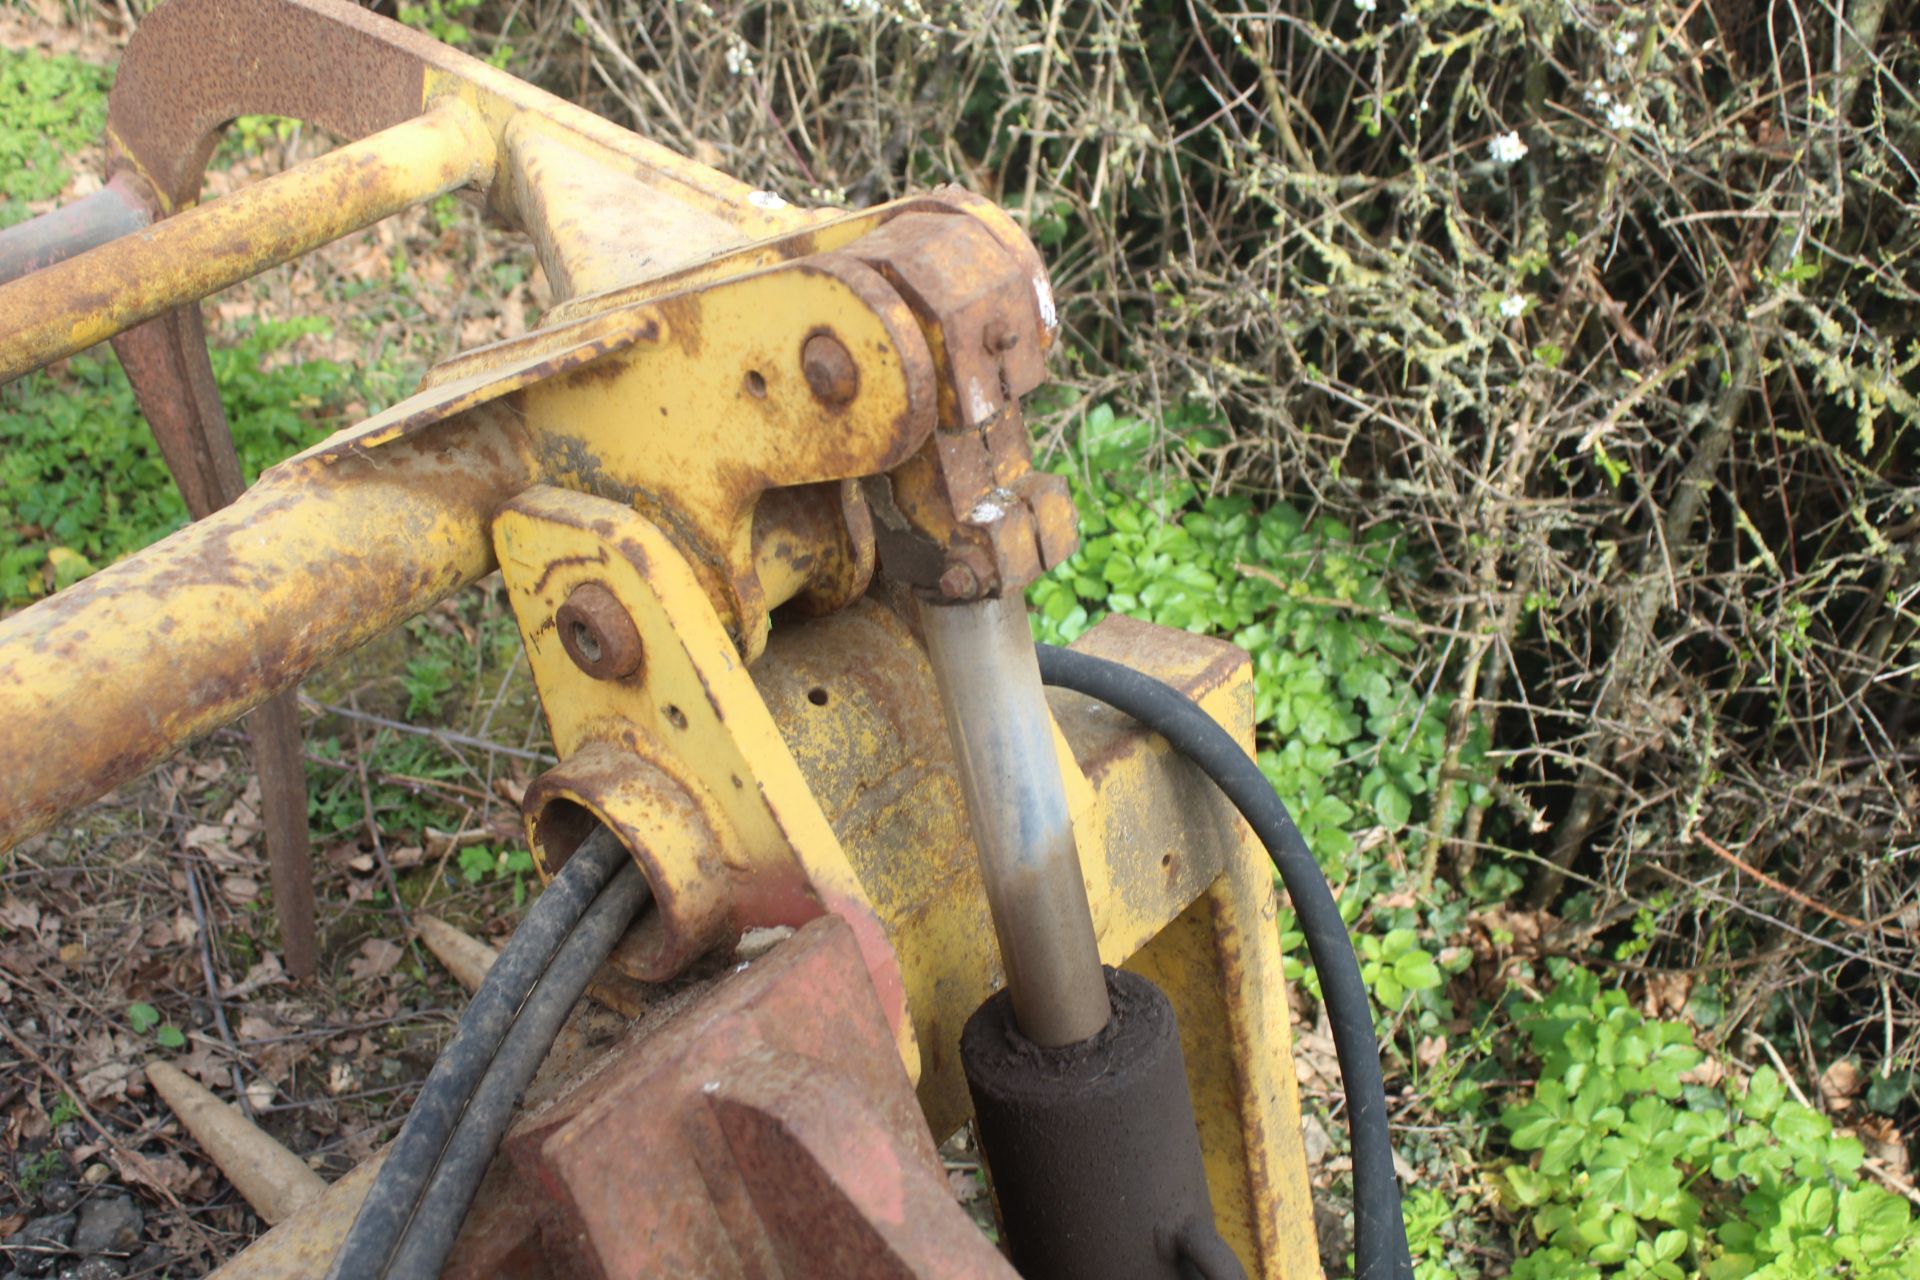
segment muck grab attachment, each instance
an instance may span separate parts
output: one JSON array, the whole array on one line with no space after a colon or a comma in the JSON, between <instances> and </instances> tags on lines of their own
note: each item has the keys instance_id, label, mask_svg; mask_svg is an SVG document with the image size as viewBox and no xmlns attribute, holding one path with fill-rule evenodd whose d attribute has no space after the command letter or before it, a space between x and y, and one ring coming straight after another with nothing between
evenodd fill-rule
<instances>
[{"instance_id":1,"label":"muck grab attachment","mask_svg":"<svg viewBox=\"0 0 1920 1280\"><path fill-rule=\"evenodd\" d=\"M1247 656L1225 643L1112 617L1067 651L1034 649L1022 589L1076 548L1076 514L1062 481L1033 467L1020 398L1040 385L1058 325L1045 267L1020 229L992 202L949 188L854 213L799 211L342 0L168 0L137 28L109 99L107 184L97 195L0 235L0 381L111 339L197 523L0 624L0 848L31 834L217 727L249 716L288 967L305 974L317 963L295 686L330 661L497 569L510 599L560 762L525 793L524 832L546 887L491 967L395 1141L221 1268L223 1277L1308 1277L1319 1273L1274 913L1277 864L1320 972L1350 1102L1360 1277L1410 1277L1372 1022L1349 942L1324 880L1249 755L1253 701ZM446 359L410 398L270 470L245 492L211 373L199 301L214 291L446 192L523 232L557 299L535 331ZM196 202L219 129L249 113L297 117L347 141L335 151L210 203ZM935 1147L973 1119L1009 1250L996 1249L952 1199Z\"/></svg>"}]
</instances>

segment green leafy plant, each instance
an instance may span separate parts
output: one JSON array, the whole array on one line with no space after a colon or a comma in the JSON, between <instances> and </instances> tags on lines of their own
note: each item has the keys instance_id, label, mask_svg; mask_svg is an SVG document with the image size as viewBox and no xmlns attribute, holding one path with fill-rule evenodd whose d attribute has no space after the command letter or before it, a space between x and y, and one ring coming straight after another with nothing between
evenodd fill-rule
<instances>
[{"instance_id":1,"label":"green leafy plant","mask_svg":"<svg viewBox=\"0 0 1920 1280\"><path fill-rule=\"evenodd\" d=\"M21 1161L18 1167L17 1179L21 1192L28 1197L36 1196L68 1163L60 1149L49 1147Z\"/></svg>"},{"instance_id":2,"label":"green leafy plant","mask_svg":"<svg viewBox=\"0 0 1920 1280\"><path fill-rule=\"evenodd\" d=\"M27 202L49 200L59 195L71 178L70 161L79 147L101 140L106 118L106 92L112 73L66 55L48 54L32 49L0 49L0 227L13 225L32 215Z\"/></svg>"},{"instance_id":3,"label":"green leafy plant","mask_svg":"<svg viewBox=\"0 0 1920 1280\"><path fill-rule=\"evenodd\" d=\"M526 849L498 850L486 845L474 845L461 850L457 859L462 877L472 886L490 880L506 879L512 882L514 905L519 906L525 899L526 876L534 870L531 854Z\"/></svg>"},{"instance_id":4,"label":"green leafy plant","mask_svg":"<svg viewBox=\"0 0 1920 1280\"><path fill-rule=\"evenodd\" d=\"M0 494L0 602L21 603L66 585L184 525L187 515L117 360L83 354L68 362L64 374L41 370L0 388ZM248 481L273 462L324 436L353 387L347 369L329 360L295 361L278 357L301 336L326 332L325 321L306 319L258 322L233 344L212 350L213 367Z\"/></svg>"},{"instance_id":5,"label":"green leafy plant","mask_svg":"<svg viewBox=\"0 0 1920 1280\"><path fill-rule=\"evenodd\" d=\"M467 49L473 42L473 32L466 22L481 6L482 0L425 0L425 3L401 3L396 12L400 21L426 33L445 44ZM485 58L489 63L497 67L505 67L513 55L512 45L502 39Z\"/></svg>"},{"instance_id":6,"label":"green leafy plant","mask_svg":"<svg viewBox=\"0 0 1920 1280\"><path fill-rule=\"evenodd\" d=\"M139 1035L153 1034L156 1043L167 1048L181 1048L187 1042L183 1033L170 1023L164 1023L161 1014L153 1005L143 1002L135 1002L128 1007L127 1016L130 1027Z\"/></svg>"},{"instance_id":7,"label":"green leafy plant","mask_svg":"<svg viewBox=\"0 0 1920 1280\"><path fill-rule=\"evenodd\" d=\"M1515 1263L1514 1280L1601 1278L1810 1280L1818 1276L1908 1280L1920 1274L1920 1238L1911 1233L1907 1201L1858 1177L1864 1153L1857 1139L1836 1136L1827 1117L1794 1100L1771 1067L1756 1071L1745 1086L1698 1084L1690 1074L1705 1061L1686 1025L1641 1017L1619 989L1603 989L1595 974L1555 961L1556 989L1515 1017L1541 1064L1532 1094L1499 1117L1514 1150L1530 1157L1500 1171L1503 1196L1522 1218L1523 1245L1538 1245Z\"/></svg>"},{"instance_id":8,"label":"green leafy plant","mask_svg":"<svg viewBox=\"0 0 1920 1280\"><path fill-rule=\"evenodd\" d=\"M1184 451L1208 447L1217 438L1205 421L1173 419L1162 427L1100 406L1090 411L1055 469L1068 476L1082 523L1080 551L1029 589L1037 639L1069 642L1108 612L1228 637L1252 655L1261 767L1277 787L1315 854L1330 871L1340 871L1357 826L1378 824L1395 833L1424 816L1421 805L1438 783L1451 698L1415 680L1408 661L1419 619L1397 605L1389 582L1405 565L1398 531L1384 523L1359 535L1338 520L1309 520L1286 502L1261 508L1246 496L1202 497L1185 481L1152 478L1155 447ZM1460 760L1474 803L1486 802L1490 781L1484 728L1474 734Z\"/></svg>"},{"instance_id":9,"label":"green leafy plant","mask_svg":"<svg viewBox=\"0 0 1920 1280\"><path fill-rule=\"evenodd\" d=\"M1432 956L1418 944L1418 936L1412 928L1392 929L1381 937L1363 933L1357 940L1363 979L1378 1001L1388 1009L1398 1009L1412 992L1436 989L1444 980L1444 975Z\"/></svg>"}]
</instances>

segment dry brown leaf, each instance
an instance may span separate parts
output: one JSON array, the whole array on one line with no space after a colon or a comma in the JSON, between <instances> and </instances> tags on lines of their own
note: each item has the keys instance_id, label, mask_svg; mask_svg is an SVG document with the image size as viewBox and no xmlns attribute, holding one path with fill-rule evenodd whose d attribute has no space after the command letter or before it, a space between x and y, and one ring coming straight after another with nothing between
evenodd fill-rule
<instances>
[{"instance_id":1,"label":"dry brown leaf","mask_svg":"<svg viewBox=\"0 0 1920 1280\"><path fill-rule=\"evenodd\" d=\"M74 1077L74 1085L88 1102L97 1102L107 1098L125 1095L132 1068L129 1063L109 1061Z\"/></svg>"},{"instance_id":2,"label":"dry brown leaf","mask_svg":"<svg viewBox=\"0 0 1920 1280\"><path fill-rule=\"evenodd\" d=\"M203 1041L196 1040L190 1052L172 1060L172 1065L182 1072L192 1076L209 1086L231 1082L231 1074L226 1067L214 1054L210 1045Z\"/></svg>"},{"instance_id":3,"label":"dry brown leaf","mask_svg":"<svg viewBox=\"0 0 1920 1280\"><path fill-rule=\"evenodd\" d=\"M1819 1079L1819 1090L1824 1105L1830 1113L1848 1110L1866 1087L1866 1078L1855 1063L1846 1058L1840 1058L1830 1065Z\"/></svg>"},{"instance_id":4,"label":"dry brown leaf","mask_svg":"<svg viewBox=\"0 0 1920 1280\"><path fill-rule=\"evenodd\" d=\"M0 900L0 927L27 932L35 931L40 921L41 913L38 906L9 894Z\"/></svg>"},{"instance_id":5,"label":"dry brown leaf","mask_svg":"<svg viewBox=\"0 0 1920 1280\"><path fill-rule=\"evenodd\" d=\"M262 988L285 980L284 967L276 954L268 953L251 967L241 982L225 990L223 994L226 998L231 999L247 995Z\"/></svg>"},{"instance_id":6,"label":"dry brown leaf","mask_svg":"<svg viewBox=\"0 0 1920 1280\"><path fill-rule=\"evenodd\" d=\"M281 1027L271 1020L253 1012L243 1013L235 1030L241 1040L250 1042L271 1040L281 1036Z\"/></svg>"},{"instance_id":7,"label":"dry brown leaf","mask_svg":"<svg viewBox=\"0 0 1920 1280\"><path fill-rule=\"evenodd\" d=\"M1911 1178L1911 1158L1905 1136L1897 1124L1889 1117L1868 1114L1857 1123L1856 1132L1866 1146L1868 1155L1884 1163L1895 1176L1904 1179Z\"/></svg>"},{"instance_id":8,"label":"dry brown leaf","mask_svg":"<svg viewBox=\"0 0 1920 1280\"><path fill-rule=\"evenodd\" d=\"M1662 1018L1677 1017L1684 1013L1690 995L1692 983L1691 975L1683 972L1652 973L1647 976L1642 1009L1649 1018Z\"/></svg>"},{"instance_id":9,"label":"dry brown leaf","mask_svg":"<svg viewBox=\"0 0 1920 1280\"><path fill-rule=\"evenodd\" d=\"M193 1177L192 1172L181 1158L175 1155L148 1156L137 1152L115 1150L109 1155L109 1159L125 1182L145 1186L164 1195L173 1195L186 1189Z\"/></svg>"},{"instance_id":10,"label":"dry brown leaf","mask_svg":"<svg viewBox=\"0 0 1920 1280\"><path fill-rule=\"evenodd\" d=\"M1714 1057L1707 1057L1702 1062L1679 1077L1681 1083L1712 1088L1717 1087L1725 1078L1727 1074L1724 1064Z\"/></svg>"},{"instance_id":11,"label":"dry brown leaf","mask_svg":"<svg viewBox=\"0 0 1920 1280\"><path fill-rule=\"evenodd\" d=\"M359 956L348 963L349 974L356 980L364 981L383 976L394 968L404 954L403 948L386 939L369 939L361 944Z\"/></svg>"},{"instance_id":12,"label":"dry brown leaf","mask_svg":"<svg viewBox=\"0 0 1920 1280\"><path fill-rule=\"evenodd\" d=\"M232 849L226 829L220 825L205 823L192 827L182 838L182 845L187 850L198 853L217 865L234 865L242 861Z\"/></svg>"},{"instance_id":13,"label":"dry brown leaf","mask_svg":"<svg viewBox=\"0 0 1920 1280\"><path fill-rule=\"evenodd\" d=\"M258 896L261 890L260 882L248 876L232 875L223 878L219 883L223 894L233 902L242 904L254 901Z\"/></svg>"}]
</instances>

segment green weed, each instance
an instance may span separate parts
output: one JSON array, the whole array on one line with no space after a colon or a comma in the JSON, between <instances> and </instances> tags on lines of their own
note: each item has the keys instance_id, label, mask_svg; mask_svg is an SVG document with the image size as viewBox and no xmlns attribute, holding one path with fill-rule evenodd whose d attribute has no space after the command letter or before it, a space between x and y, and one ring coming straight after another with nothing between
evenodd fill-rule
<instances>
[{"instance_id":1,"label":"green weed","mask_svg":"<svg viewBox=\"0 0 1920 1280\"><path fill-rule=\"evenodd\" d=\"M0 504L0 602L18 604L64 586L186 524L186 512L118 362L105 354L76 356L63 373L40 370L0 389ZM325 321L306 319L258 322L232 345L212 350L213 368L249 484L265 467L329 433L333 415L354 390L348 369L334 362L275 359L301 336L327 332Z\"/></svg>"},{"instance_id":2,"label":"green weed","mask_svg":"<svg viewBox=\"0 0 1920 1280\"><path fill-rule=\"evenodd\" d=\"M1538 1243L1513 1269L1514 1280L1686 1280L1857 1278L1861 1280L1911 1280L1920 1274L1920 1245L1906 1200L1858 1177L1864 1153L1856 1138L1836 1136L1826 1116L1791 1099L1777 1073L1764 1067L1745 1084L1705 1085L1690 1075L1704 1060L1686 1024L1644 1019L1617 988L1603 990L1596 975L1556 960L1554 992L1519 1011L1516 1020L1540 1061L1540 1077L1528 1098L1499 1117L1514 1150L1532 1155L1501 1170L1502 1195L1523 1220L1523 1245Z\"/></svg>"},{"instance_id":3,"label":"green weed","mask_svg":"<svg viewBox=\"0 0 1920 1280\"><path fill-rule=\"evenodd\" d=\"M496 849L486 845L474 845L461 850L457 859L462 878L471 886L490 881L507 881L511 883L513 904L517 907L525 901L527 876L533 872L534 866L530 852L524 849Z\"/></svg>"},{"instance_id":4,"label":"green weed","mask_svg":"<svg viewBox=\"0 0 1920 1280\"><path fill-rule=\"evenodd\" d=\"M50 1147L22 1161L18 1167L17 1179L21 1192L28 1198L34 1197L68 1165L62 1152L56 1148Z\"/></svg>"},{"instance_id":5,"label":"green weed","mask_svg":"<svg viewBox=\"0 0 1920 1280\"><path fill-rule=\"evenodd\" d=\"M185 1046L186 1041L185 1035L179 1028L163 1021L163 1016L152 1004L136 1001L127 1008L128 1024L135 1033L143 1036L151 1033L158 1044L164 1048L175 1049Z\"/></svg>"},{"instance_id":6,"label":"green weed","mask_svg":"<svg viewBox=\"0 0 1920 1280\"><path fill-rule=\"evenodd\" d=\"M49 55L33 49L0 50L0 227L10 226L32 216L27 202L50 200L61 193L71 177L69 162L78 148L101 139L106 117L106 93L112 73L65 55Z\"/></svg>"},{"instance_id":7,"label":"green weed","mask_svg":"<svg viewBox=\"0 0 1920 1280\"><path fill-rule=\"evenodd\" d=\"M1253 656L1259 758L1323 866L1337 872L1353 849L1352 831L1375 823L1396 833L1423 816L1423 800L1438 782L1451 696L1416 679L1411 661L1418 619L1399 605L1389 585L1394 573L1409 568L1397 529L1383 524L1359 535L1338 520L1309 520L1287 503L1261 508L1247 496L1202 497L1185 481L1149 479L1150 452L1163 433L1146 419L1120 416L1104 405L1088 413L1075 444L1055 467L1070 479L1081 519L1082 549L1030 589L1037 639L1068 642L1109 611L1231 639ZM1477 805L1489 796L1483 730L1461 756ZM1205 424L1169 423L1177 448L1206 447L1212 440Z\"/></svg>"}]
</instances>

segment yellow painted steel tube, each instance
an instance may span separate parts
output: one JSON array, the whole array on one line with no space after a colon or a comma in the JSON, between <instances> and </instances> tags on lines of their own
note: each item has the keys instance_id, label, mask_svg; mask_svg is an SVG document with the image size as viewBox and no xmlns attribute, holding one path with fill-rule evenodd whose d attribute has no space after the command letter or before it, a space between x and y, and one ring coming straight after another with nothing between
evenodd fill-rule
<instances>
[{"instance_id":1,"label":"yellow painted steel tube","mask_svg":"<svg viewBox=\"0 0 1920 1280\"><path fill-rule=\"evenodd\" d=\"M210 203L196 207L0 287L0 382L80 351L184 303L194 301L421 202L471 183L489 183L496 164L496 147L481 115L465 103L448 97L418 117L338 149Z\"/></svg>"},{"instance_id":2,"label":"yellow painted steel tube","mask_svg":"<svg viewBox=\"0 0 1920 1280\"><path fill-rule=\"evenodd\" d=\"M236 503L46 600L0 621L0 851L150 767L190 740L232 720L309 673L494 569L491 520L500 504L532 483L537 465L512 409L488 404L377 449L327 459L312 451L271 470Z\"/></svg>"}]
</instances>

